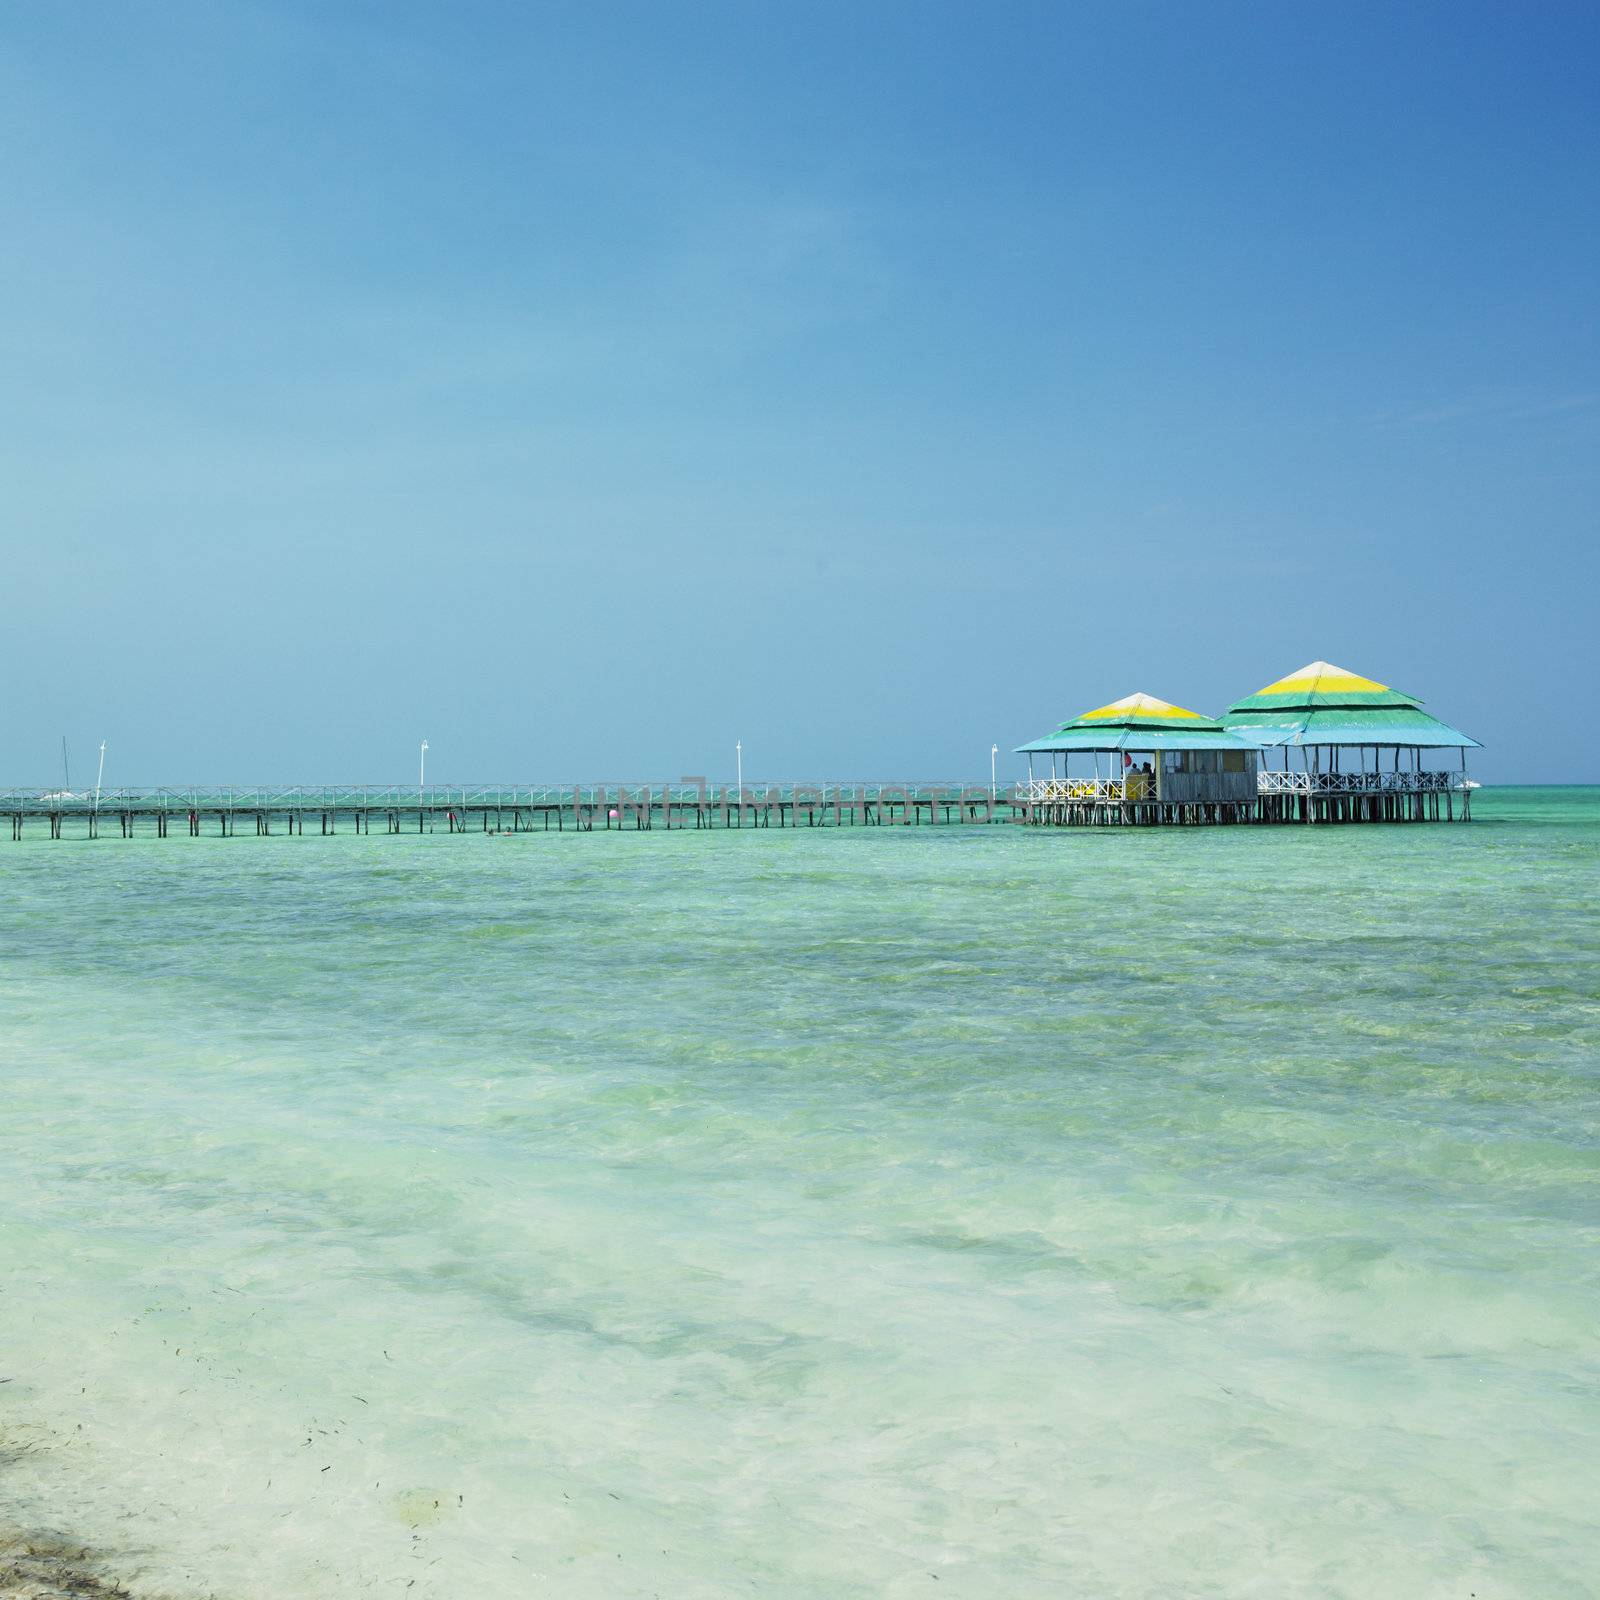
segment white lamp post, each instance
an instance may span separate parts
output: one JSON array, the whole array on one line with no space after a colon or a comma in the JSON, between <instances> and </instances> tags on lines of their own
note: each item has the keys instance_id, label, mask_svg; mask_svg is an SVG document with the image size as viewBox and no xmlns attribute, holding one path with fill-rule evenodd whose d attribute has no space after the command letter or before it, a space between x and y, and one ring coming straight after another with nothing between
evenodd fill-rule
<instances>
[{"instance_id":1,"label":"white lamp post","mask_svg":"<svg viewBox=\"0 0 1600 1600\"><path fill-rule=\"evenodd\" d=\"M99 764L97 775L94 804L94 811L98 812L103 777L106 743L103 739L99 747Z\"/></svg>"},{"instance_id":2,"label":"white lamp post","mask_svg":"<svg viewBox=\"0 0 1600 1600\"><path fill-rule=\"evenodd\" d=\"M736 740L736 760L737 780L739 800L742 806L743 789L742 774L742 741Z\"/></svg>"},{"instance_id":3,"label":"white lamp post","mask_svg":"<svg viewBox=\"0 0 1600 1600\"><path fill-rule=\"evenodd\" d=\"M420 744L419 761L419 803L421 799L425 785L425 766L426 754L429 748L428 741L424 739Z\"/></svg>"},{"instance_id":4,"label":"white lamp post","mask_svg":"<svg viewBox=\"0 0 1600 1600\"><path fill-rule=\"evenodd\" d=\"M997 800L996 760L998 752L998 745L991 744L991 805L995 804Z\"/></svg>"}]
</instances>

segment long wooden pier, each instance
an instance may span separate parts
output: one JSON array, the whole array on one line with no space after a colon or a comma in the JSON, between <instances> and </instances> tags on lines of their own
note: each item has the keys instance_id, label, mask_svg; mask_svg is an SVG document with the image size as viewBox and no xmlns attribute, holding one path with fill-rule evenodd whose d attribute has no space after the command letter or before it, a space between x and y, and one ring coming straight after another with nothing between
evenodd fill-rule
<instances>
[{"instance_id":1,"label":"long wooden pier","mask_svg":"<svg viewBox=\"0 0 1600 1600\"><path fill-rule=\"evenodd\" d=\"M534 786L203 788L109 789L99 792L0 790L0 818L8 819L10 838L219 837L357 833L517 833L872 826L940 826L1009 823L1055 826L1225 825L1469 820L1472 785L1456 773L1314 774L1261 772L1256 795L1225 800L1178 800L1152 789L1149 774L1109 779L1028 779L999 790L951 782L773 784L715 787L693 779L673 784L628 783Z\"/></svg>"},{"instance_id":2,"label":"long wooden pier","mask_svg":"<svg viewBox=\"0 0 1600 1600\"><path fill-rule=\"evenodd\" d=\"M506 785L402 787L168 788L76 792L0 791L0 817L9 818L11 840L47 834L49 838L255 836L355 833L499 833L680 829L982 824L1022 820L1025 806L1009 792L956 783L775 784L716 787L694 780L674 784Z\"/></svg>"}]
</instances>

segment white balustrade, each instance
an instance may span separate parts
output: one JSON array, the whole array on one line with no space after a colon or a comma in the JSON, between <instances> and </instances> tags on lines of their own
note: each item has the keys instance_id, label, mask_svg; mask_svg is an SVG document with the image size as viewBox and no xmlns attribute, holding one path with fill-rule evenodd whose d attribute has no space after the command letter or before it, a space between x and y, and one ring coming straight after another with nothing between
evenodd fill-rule
<instances>
[{"instance_id":1,"label":"white balustrade","mask_svg":"<svg viewBox=\"0 0 1600 1600\"><path fill-rule=\"evenodd\" d=\"M1462 791L1470 787L1466 774L1460 771L1338 772L1310 772L1261 769L1258 773L1258 793L1262 795L1320 796L1327 795L1358 795Z\"/></svg>"}]
</instances>

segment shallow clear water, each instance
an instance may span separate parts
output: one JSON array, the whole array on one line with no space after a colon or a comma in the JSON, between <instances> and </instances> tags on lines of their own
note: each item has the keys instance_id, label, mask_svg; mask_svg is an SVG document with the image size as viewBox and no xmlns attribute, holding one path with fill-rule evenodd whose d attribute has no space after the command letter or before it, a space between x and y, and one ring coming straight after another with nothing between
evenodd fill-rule
<instances>
[{"instance_id":1,"label":"shallow clear water","mask_svg":"<svg viewBox=\"0 0 1600 1600\"><path fill-rule=\"evenodd\" d=\"M1600 1418L1595 1245L1600 1227L1600 790L1482 791L1472 826L1049 832L1007 827L0 843L0 1524L79 1539L141 1594L299 1600L374 1592L426 1597L593 1596L1583 1596L1600 1559L1592 1512Z\"/></svg>"}]
</instances>

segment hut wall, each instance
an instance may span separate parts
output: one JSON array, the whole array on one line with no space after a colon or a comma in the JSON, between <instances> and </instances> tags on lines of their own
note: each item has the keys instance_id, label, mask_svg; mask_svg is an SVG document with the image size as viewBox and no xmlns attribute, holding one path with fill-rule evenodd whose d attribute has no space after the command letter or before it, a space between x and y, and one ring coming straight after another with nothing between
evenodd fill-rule
<instances>
[{"instance_id":1,"label":"hut wall","mask_svg":"<svg viewBox=\"0 0 1600 1600\"><path fill-rule=\"evenodd\" d=\"M1254 751L1199 751L1165 752L1161 758L1160 797L1162 801L1176 804L1230 802L1253 802L1257 797L1257 757Z\"/></svg>"}]
</instances>

